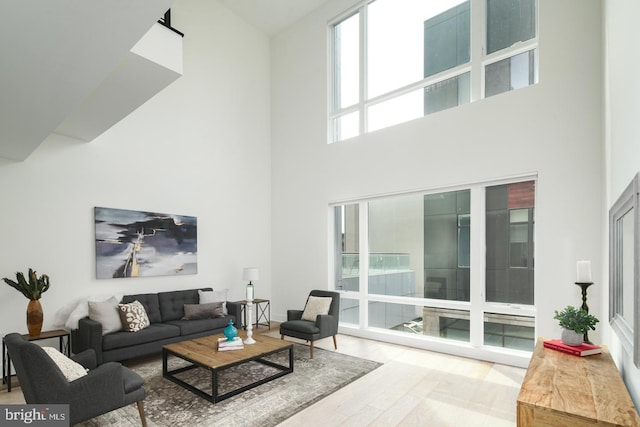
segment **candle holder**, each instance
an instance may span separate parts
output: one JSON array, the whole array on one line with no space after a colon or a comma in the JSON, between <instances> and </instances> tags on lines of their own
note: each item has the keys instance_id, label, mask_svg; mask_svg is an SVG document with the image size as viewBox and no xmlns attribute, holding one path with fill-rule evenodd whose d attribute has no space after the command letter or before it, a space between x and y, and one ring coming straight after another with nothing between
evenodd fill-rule
<instances>
[{"instance_id":1,"label":"candle holder","mask_svg":"<svg viewBox=\"0 0 640 427\"><path fill-rule=\"evenodd\" d=\"M587 313L589 312L589 308L587 304L587 288L592 285L593 285L593 282L575 282L575 284L581 287L582 297L582 304L581 309L586 311ZM583 338L584 342L589 343L587 344L592 344L589 339L588 336L588 332L585 332Z\"/></svg>"}]
</instances>

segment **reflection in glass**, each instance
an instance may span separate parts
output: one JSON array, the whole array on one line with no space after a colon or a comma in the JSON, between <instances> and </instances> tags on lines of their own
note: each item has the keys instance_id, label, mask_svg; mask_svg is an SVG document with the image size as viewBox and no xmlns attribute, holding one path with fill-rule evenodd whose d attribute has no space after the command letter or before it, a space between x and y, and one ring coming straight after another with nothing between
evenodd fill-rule
<instances>
[{"instance_id":1,"label":"reflection in glass","mask_svg":"<svg viewBox=\"0 0 640 427\"><path fill-rule=\"evenodd\" d=\"M464 301L469 301L470 271L470 190L465 190L423 196L424 198L424 253L425 287L424 297L438 299Z\"/></svg>"},{"instance_id":2,"label":"reflection in glass","mask_svg":"<svg viewBox=\"0 0 640 427\"><path fill-rule=\"evenodd\" d=\"M359 252L359 204L339 205L334 208L335 234L335 262L336 266L341 266L336 268L336 290L353 291L359 291L359 273L360 269Z\"/></svg>"},{"instance_id":3,"label":"reflection in glass","mask_svg":"<svg viewBox=\"0 0 640 427\"><path fill-rule=\"evenodd\" d=\"M449 309L425 306L423 309L424 334L426 335L468 342L470 338L470 334L469 311L463 310Z\"/></svg>"},{"instance_id":4,"label":"reflection in glass","mask_svg":"<svg viewBox=\"0 0 640 427\"><path fill-rule=\"evenodd\" d=\"M369 249L368 294L374 294L413 297L422 293L422 246L423 238L422 195L410 195L371 201L368 205L368 233Z\"/></svg>"},{"instance_id":5,"label":"reflection in glass","mask_svg":"<svg viewBox=\"0 0 640 427\"><path fill-rule=\"evenodd\" d=\"M534 305L534 230L535 184L534 180L524 182L486 187L486 301L495 302Z\"/></svg>"},{"instance_id":6,"label":"reflection in glass","mask_svg":"<svg viewBox=\"0 0 640 427\"><path fill-rule=\"evenodd\" d=\"M535 37L536 33L536 0L487 0L487 49L489 54L511 46L516 43L528 40Z\"/></svg>"},{"instance_id":7,"label":"reflection in glass","mask_svg":"<svg viewBox=\"0 0 640 427\"><path fill-rule=\"evenodd\" d=\"M532 85L536 83L535 60L535 50L532 50L489 64L485 68L485 97L489 97L495 95L517 89Z\"/></svg>"},{"instance_id":8,"label":"reflection in glass","mask_svg":"<svg viewBox=\"0 0 640 427\"><path fill-rule=\"evenodd\" d=\"M360 306L358 300L350 299L342 297L340 303L340 323L355 325L359 325L359 310Z\"/></svg>"},{"instance_id":9,"label":"reflection in glass","mask_svg":"<svg viewBox=\"0 0 640 427\"><path fill-rule=\"evenodd\" d=\"M484 343L487 345L508 348L527 351L533 351L535 340L534 318L530 317L492 313L485 313L484 318Z\"/></svg>"}]
</instances>

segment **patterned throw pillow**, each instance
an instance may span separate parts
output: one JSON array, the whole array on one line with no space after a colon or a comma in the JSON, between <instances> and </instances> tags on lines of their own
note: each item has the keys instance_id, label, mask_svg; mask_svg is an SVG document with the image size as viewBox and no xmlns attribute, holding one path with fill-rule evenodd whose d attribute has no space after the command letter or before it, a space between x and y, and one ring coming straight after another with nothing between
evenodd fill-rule
<instances>
[{"instance_id":1,"label":"patterned throw pillow","mask_svg":"<svg viewBox=\"0 0 640 427\"><path fill-rule=\"evenodd\" d=\"M123 328L123 330L131 332L137 332L150 326L150 322L143 305L137 300L130 303L118 305L120 316Z\"/></svg>"},{"instance_id":2,"label":"patterned throw pillow","mask_svg":"<svg viewBox=\"0 0 640 427\"><path fill-rule=\"evenodd\" d=\"M42 347L43 349L48 355L56 364L62 372L66 379L70 382L83 376L87 375L87 370L83 366L72 360L53 347Z\"/></svg>"},{"instance_id":3,"label":"patterned throw pillow","mask_svg":"<svg viewBox=\"0 0 640 427\"><path fill-rule=\"evenodd\" d=\"M302 320L306 320L315 322L317 315L325 315L329 313L330 306L332 301L332 297L320 297L310 296L308 300L302 315Z\"/></svg>"}]
</instances>

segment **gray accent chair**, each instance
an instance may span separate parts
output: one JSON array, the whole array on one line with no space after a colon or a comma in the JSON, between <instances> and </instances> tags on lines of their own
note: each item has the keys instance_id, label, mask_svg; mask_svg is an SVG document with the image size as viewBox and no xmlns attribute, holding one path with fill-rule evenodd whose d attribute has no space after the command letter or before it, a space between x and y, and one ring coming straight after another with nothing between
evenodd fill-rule
<instances>
[{"instance_id":1,"label":"gray accent chair","mask_svg":"<svg viewBox=\"0 0 640 427\"><path fill-rule=\"evenodd\" d=\"M20 386L27 404L69 404L70 424L79 423L136 402L143 427L146 426L143 403L145 397L144 380L136 373L116 362L110 362L97 366L95 351L90 349L75 355L72 359L89 370L88 374L73 381L69 382L55 363L40 346L27 340L19 334L12 333L5 336L4 340L10 357L14 365Z\"/></svg>"},{"instance_id":2,"label":"gray accent chair","mask_svg":"<svg viewBox=\"0 0 640 427\"><path fill-rule=\"evenodd\" d=\"M287 321L280 324L280 328L281 340L285 336L289 336L305 340L310 343L310 358L313 360L314 342L321 339L332 336L335 350L337 346L336 336L338 332L340 298L340 294L336 292L317 290L312 290L308 296L325 297L331 297L332 299L328 315L318 315L315 322L301 319L304 310L287 310Z\"/></svg>"}]
</instances>

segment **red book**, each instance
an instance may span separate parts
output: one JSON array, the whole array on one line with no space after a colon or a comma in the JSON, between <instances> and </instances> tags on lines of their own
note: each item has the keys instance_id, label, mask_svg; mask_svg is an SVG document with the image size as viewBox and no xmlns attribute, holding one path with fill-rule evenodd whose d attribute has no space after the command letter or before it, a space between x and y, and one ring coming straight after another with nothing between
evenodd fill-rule
<instances>
[{"instance_id":1,"label":"red book","mask_svg":"<svg viewBox=\"0 0 640 427\"><path fill-rule=\"evenodd\" d=\"M600 346L583 343L578 346L571 346L564 344L561 340L557 339L555 340L548 340L543 342L544 347L578 356L586 356L591 355L598 354L602 352Z\"/></svg>"}]
</instances>

